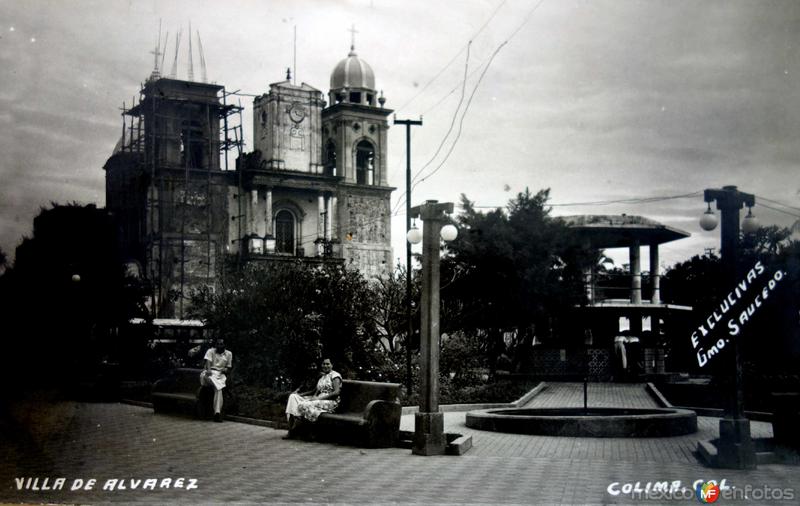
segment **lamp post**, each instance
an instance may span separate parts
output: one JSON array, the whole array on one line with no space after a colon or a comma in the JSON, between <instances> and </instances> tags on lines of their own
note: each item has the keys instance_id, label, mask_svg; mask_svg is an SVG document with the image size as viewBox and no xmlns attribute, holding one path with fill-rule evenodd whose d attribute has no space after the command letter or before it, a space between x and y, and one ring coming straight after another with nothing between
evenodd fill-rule
<instances>
[{"instance_id":1,"label":"lamp post","mask_svg":"<svg viewBox=\"0 0 800 506\"><path fill-rule=\"evenodd\" d=\"M750 423L744 413L743 364L740 342L741 336L731 337L733 360L732 391L728 407L724 418L720 420L719 429L720 433L717 462L719 467L741 469L755 469L757 463L753 444L750 433ZM710 205L714 200L721 214L721 257L726 281L731 288L737 281L739 229L739 211L745 205L750 209L755 203L754 195L738 191L736 186L725 186L720 189L705 189L704 194L704 201L708 203L708 209L700 220L700 224L703 229L709 231L716 228L717 222ZM741 227L747 233L753 233L758 227L751 211L748 215Z\"/></svg>"},{"instance_id":2,"label":"lamp post","mask_svg":"<svg viewBox=\"0 0 800 506\"><path fill-rule=\"evenodd\" d=\"M443 414L439 410L439 340L440 328L439 324L440 302L439 286L440 270L439 250L440 238L449 241L457 237L457 229L452 225L444 225L447 220L446 214L453 213L453 203L439 203L434 200L429 200L424 204L411 209L411 217L420 217L423 222L422 244L423 252L422 257L421 336L420 348L421 356L420 399L419 410L415 415L415 429L412 448L412 453L418 455L443 455L447 444L443 428ZM406 236L410 243L419 242L419 234L412 229Z\"/></svg>"}]
</instances>

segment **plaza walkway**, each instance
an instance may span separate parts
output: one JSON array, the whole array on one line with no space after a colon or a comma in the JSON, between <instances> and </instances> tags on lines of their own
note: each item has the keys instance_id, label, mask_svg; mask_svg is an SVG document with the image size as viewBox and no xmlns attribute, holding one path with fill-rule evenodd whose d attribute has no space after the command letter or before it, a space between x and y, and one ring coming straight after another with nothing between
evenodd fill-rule
<instances>
[{"instance_id":1,"label":"plaza walkway","mask_svg":"<svg viewBox=\"0 0 800 506\"><path fill-rule=\"evenodd\" d=\"M796 486L798 467L766 464L750 472L708 469L699 464L692 454L697 440L716 436L717 419L700 418L700 433L674 438L619 439L561 438L492 433L465 428L463 412L445 413L446 431L473 435L473 448L463 456L418 457L403 449L369 449L284 439L285 431L234 422L217 424L180 416L154 415L151 409L131 405L44 401L17 405L0 420L0 502L107 503L111 502L184 503L278 503L557 504L643 503L619 492L626 484L680 481L681 487L691 488L694 480L725 479L728 485L778 488ZM558 396L572 403L571 385L554 388L534 403L557 403ZM35 490L27 486L27 477L39 477L38 489L42 489L43 479L65 478L62 490ZM755 435L770 435L770 425L753 422ZM610 394L636 399L638 393L611 389ZM402 419L403 429L413 429L413 414ZM97 480L91 490L84 490L90 479ZM603 388L595 392L599 406ZM83 483L82 489L70 490L73 485Z\"/></svg>"},{"instance_id":2,"label":"plaza walkway","mask_svg":"<svg viewBox=\"0 0 800 506\"><path fill-rule=\"evenodd\" d=\"M593 407L651 408L656 408L660 407L646 390L646 386L642 384L600 383L588 383L588 406ZM540 408L561 407L583 407L583 383L569 382L548 382L545 388L528 403L524 407Z\"/></svg>"}]
</instances>

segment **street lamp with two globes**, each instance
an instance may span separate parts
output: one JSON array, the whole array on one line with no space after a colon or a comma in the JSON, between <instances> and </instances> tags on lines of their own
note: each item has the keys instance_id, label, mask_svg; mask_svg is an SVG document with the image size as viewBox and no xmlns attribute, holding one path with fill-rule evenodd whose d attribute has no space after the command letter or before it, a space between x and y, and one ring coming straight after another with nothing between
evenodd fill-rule
<instances>
[{"instance_id":1,"label":"street lamp with two globes","mask_svg":"<svg viewBox=\"0 0 800 506\"><path fill-rule=\"evenodd\" d=\"M721 246L720 250L726 288L734 288L738 278L739 237L740 233L739 212L744 206L748 206L748 213L741 225L741 231L747 234L755 233L759 227L758 221L752 213L752 207L756 204L754 195L738 191L737 186L725 186L720 189L705 189L704 200L709 205L700 220L700 225L703 230L710 231L716 228L718 221L711 207L711 202L715 202L721 214ZM754 469L756 465L756 456L750 433L750 424L744 413L743 362L740 340L741 336L731 336L733 367L732 386L729 406L719 426L720 434L716 464L720 467L742 469Z\"/></svg>"},{"instance_id":2,"label":"street lamp with two globes","mask_svg":"<svg viewBox=\"0 0 800 506\"><path fill-rule=\"evenodd\" d=\"M420 397L419 412L415 414L415 429L411 453L418 455L440 455L445 453L447 443L443 425L443 414L439 409L439 327L440 296L439 292L440 264L439 254L440 240L451 241L457 237L458 231L454 225L447 223L448 219L447 214L452 214L454 207L453 203L439 203L434 200L428 200L423 205L411 208L411 216L423 220L423 231L414 226L407 232L407 240L412 244L422 243L422 291L420 308L421 312L420 357Z\"/></svg>"}]
</instances>

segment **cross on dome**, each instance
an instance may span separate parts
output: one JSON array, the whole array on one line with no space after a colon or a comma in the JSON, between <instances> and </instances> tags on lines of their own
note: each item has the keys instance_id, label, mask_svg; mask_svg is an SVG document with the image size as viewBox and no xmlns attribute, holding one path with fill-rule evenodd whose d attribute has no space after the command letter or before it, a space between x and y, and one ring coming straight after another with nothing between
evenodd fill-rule
<instances>
[{"instance_id":1,"label":"cross on dome","mask_svg":"<svg viewBox=\"0 0 800 506\"><path fill-rule=\"evenodd\" d=\"M353 24L350 29L347 30L351 32L351 51L350 55L355 55L355 34L359 32L355 29L355 25Z\"/></svg>"}]
</instances>

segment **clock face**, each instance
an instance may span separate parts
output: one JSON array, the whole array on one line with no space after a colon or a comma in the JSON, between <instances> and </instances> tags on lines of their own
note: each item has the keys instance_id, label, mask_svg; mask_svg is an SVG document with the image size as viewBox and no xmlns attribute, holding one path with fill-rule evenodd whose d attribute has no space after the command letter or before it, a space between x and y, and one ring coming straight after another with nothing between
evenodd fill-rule
<instances>
[{"instance_id":1,"label":"clock face","mask_svg":"<svg viewBox=\"0 0 800 506\"><path fill-rule=\"evenodd\" d=\"M291 120L297 123L301 122L305 116L305 112L302 106L298 103L294 103L289 110L289 115Z\"/></svg>"}]
</instances>

